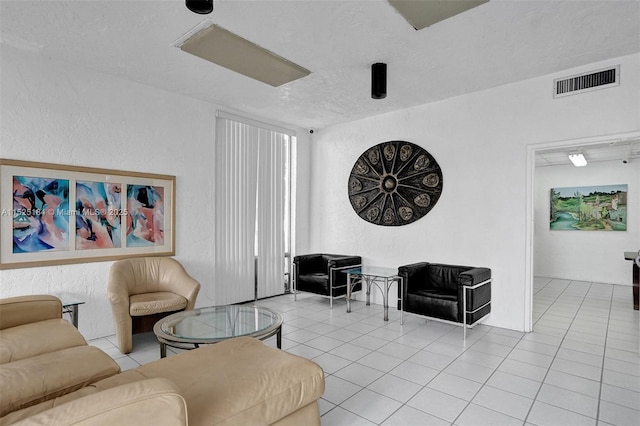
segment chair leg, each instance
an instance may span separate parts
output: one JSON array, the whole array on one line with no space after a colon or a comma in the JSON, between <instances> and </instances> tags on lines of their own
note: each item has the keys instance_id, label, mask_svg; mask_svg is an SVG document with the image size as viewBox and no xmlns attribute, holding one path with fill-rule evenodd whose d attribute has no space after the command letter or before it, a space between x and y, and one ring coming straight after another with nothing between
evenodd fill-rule
<instances>
[{"instance_id":1,"label":"chair leg","mask_svg":"<svg viewBox=\"0 0 640 426\"><path fill-rule=\"evenodd\" d=\"M463 307L462 311L463 317L463 340L466 342L467 320L466 322L467 316L467 305L466 300L467 290L467 286L463 286Z\"/></svg>"},{"instance_id":2,"label":"chair leg","mask_svg":"<svg viewBox=\"0 0 640 426\"><path fill-rule=\"evenodd\" d=\"M329 268L328 283L329 289L330 305L330 309L333 309L333 299L334 301L333 294L333 287L334 289L333 280L334 268Z\"/></svg>"},{"instance_id":3,"label":"chair leg","mask_svg":"<svg viewBox=\"0 0 640 426\"><path fill-rule=\"evenodd\" d=\"M292 265L292 278L293 276L292 285L292 289L294 296L294 301L297 301L297 292L298 294L297 287L297 281L296 276L297 270L296 265L294 262Z\"/></svg>"}]
</instances>

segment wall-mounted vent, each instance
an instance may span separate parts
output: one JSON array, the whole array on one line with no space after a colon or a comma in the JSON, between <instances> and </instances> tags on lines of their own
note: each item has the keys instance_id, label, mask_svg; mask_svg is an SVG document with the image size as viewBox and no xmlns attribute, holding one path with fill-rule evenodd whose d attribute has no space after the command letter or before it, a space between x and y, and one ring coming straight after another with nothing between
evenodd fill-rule
<instances>
[{"instance_id":1,"label":"wall-mounted vent","mask_svg":"<svg viewBox=\"0 0 640 426\"><path fill-rule=\"evenodd\" d=\"M614 67L585 74L573 76L566 78L554 80L554 97L559 97L615 86L620 85L620 65Z\"/></svg>"}]
</instances>

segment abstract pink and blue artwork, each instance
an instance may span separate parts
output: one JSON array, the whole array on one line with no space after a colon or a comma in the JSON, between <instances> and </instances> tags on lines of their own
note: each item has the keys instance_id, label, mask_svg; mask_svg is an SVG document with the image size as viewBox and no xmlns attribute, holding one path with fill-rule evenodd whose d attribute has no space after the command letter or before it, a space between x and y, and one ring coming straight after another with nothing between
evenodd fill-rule
<instances>
[{"instance_id":1,"label":"abstract pink and blue artwork","mask_svg":"<svg viewBox=\"0 0 640 426\"><path fill-rule=\"evenodd\" d=\"M13 176L13 253L31 253L43 251L56 251L69 250L69 180L63 179L21 176Z\"/></svg>"},{"instance_id":2,"label":"abstract pink and blue artwork","mask_svg":"<svg viewBox=\"0 0 640 426\"><path fill-rule=\"evenodd\" d=\"M76 249L82 250L87 249L120 248L121 244L122 184L118 183L76 181Z\"/></svg>"},{"instance_id":3,"label":"abstract pink and blue artwork","mask_svg":"<svg viewBox=\"0 0 640 426\"><path fill-rule=\"evenodd\" d=\"M158 186L134 185L127 185L127 222L126 243L127 247L164 246L164 187Z\"/></svg>"}]
</instances>

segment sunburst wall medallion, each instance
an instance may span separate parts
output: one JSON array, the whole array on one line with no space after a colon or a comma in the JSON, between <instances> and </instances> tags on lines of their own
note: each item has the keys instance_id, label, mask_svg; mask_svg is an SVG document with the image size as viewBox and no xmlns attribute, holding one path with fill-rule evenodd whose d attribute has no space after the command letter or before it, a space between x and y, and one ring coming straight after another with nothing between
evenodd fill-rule
<instances>
[{"instance_id":1,"label":"sunburst wall medallion","mask_svg":"<svg viewBox=\"0 0 640 426\"><path fill-rule=\"evenodd\" d=\"M434 157L421 147L412 143L403 141L388 141L371 147L360 156L353 167L349 178L348 187L349 199L354 210L361 218L373 224L385 226L401 226L414 222L427 214L435 205L439 199L443 188L443 178L441 169Z\"/></svg>"}]
</instances>

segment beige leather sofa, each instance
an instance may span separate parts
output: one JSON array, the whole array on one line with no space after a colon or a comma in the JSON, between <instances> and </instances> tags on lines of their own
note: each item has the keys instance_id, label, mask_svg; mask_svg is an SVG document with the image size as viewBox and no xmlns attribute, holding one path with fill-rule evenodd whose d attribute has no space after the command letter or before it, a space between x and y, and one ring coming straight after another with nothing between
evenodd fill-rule
<instances>
[{"instance_id":1,"label":"beige leather sofa","mask_svg":"<svg viewBox=\"0 0 640 426\"><path fill-rule=\"evenodd\" d=\"M267 346L253 338L238 338L200 348L146 364L135 369L121 372L117 364L104 352L88 345L80 333L61 317L61 302L53 296L25 296L0 300L0 425L18 424L23 425L187 425L320 425L317 401L324 392L324 375L322 369L311 361Z\"/></svg>"}]
</instances>

